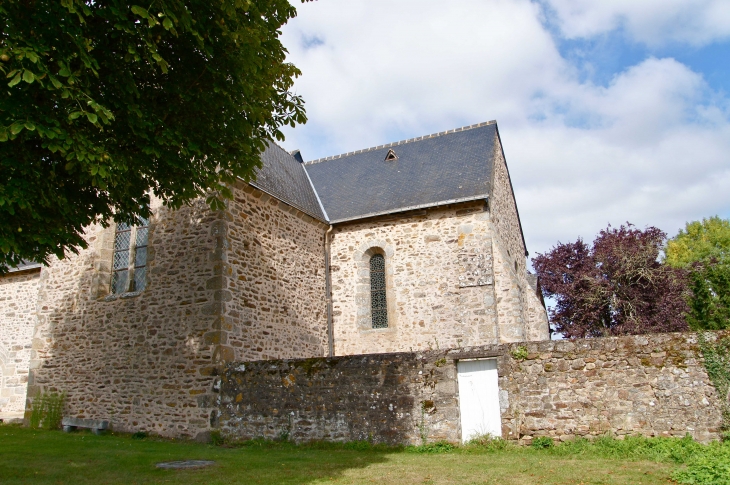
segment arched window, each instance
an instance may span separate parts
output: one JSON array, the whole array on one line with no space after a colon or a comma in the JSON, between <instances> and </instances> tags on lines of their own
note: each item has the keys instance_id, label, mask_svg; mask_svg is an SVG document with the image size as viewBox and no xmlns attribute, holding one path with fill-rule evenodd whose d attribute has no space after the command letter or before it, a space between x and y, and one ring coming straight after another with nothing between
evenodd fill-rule
<instances>
[{"instance_id":1,"label":"arched window","mask_svg":"<svg viewBox=\"0 0 730 485\"><path fill-rule=\"evenodd\" d=\"M370 257L370 272L372 328L387 328L388 324L385 271L385 261L383 255L377 254Z\"/></svg>"},{"instance_id":2,"label":"arched window","mask_svg":"<svg viewBox=\"0 0 730 485\"><path fill-rule=\"evenodd\" d=\"M118 223L116 228L112 279L111 290L113 294L141 291L145 288L146 278L146 272L148 233L148 221L141 218L137 225L131 226L125 223Z\"/></svg>"}]
</instances>

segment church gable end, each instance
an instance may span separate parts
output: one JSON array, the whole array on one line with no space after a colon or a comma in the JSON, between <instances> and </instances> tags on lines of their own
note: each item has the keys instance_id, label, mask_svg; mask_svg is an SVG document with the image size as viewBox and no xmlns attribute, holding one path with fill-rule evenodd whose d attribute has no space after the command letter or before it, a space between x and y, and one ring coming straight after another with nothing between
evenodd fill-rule
<instances>
[{"instance_id":1,"label":"church gable end","mask_svg":"<svg viewBox=\"0 0 730 485\"><path fill-rule=\"evenodd\" d=\"M496 124L491 122L309 162L306 166L334 227L332 238L332 290L334 345L336 355L459 347L548 338L547 321L544 308L527 282L524 239ZM374 247L386 247L386 266L392 290L387 291L388 319L398 323L379 329L372 326L372 272L362 255Z\"/></svg>"}]
</instances>

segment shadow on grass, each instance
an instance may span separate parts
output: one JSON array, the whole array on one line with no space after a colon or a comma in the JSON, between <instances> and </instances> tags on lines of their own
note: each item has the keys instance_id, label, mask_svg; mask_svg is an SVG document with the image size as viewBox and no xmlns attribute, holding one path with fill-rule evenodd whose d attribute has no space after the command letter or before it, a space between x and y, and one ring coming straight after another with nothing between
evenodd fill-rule
<instances>
[{"instance_id":1,"label":"shadow on grass","mask_svg":"<svg viewBox=\"0 0 730 485\"><path fill-rule=\"evenodd\" d=\"M32 430L15 426L0 426L0 476L4 485L25 483L44 484L70 483L75 485L92 484L182 483L195 484L306 484L321 480L336 479L348 470L385 462L398 449L361 443L334 444L330 443L317 443L302 445L256 441L225 447L193 443L151 439L134 439L129 435L114 435L98 436L85 432L67 434L57 431ZM189 459L212 460L217 463L209 468L190 470L163 470L155 467L156 463Z\"/></svg>"}]
</instances>

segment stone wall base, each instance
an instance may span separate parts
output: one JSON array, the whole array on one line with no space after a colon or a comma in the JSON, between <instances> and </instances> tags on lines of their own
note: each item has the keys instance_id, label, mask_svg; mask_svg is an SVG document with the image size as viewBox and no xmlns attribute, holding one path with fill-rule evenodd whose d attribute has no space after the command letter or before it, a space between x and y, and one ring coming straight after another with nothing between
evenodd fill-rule
<instances>
[{"instance_id":1,"label":"stone wall base","mask_svg":"<svg viewBox=\"0 0 730 485\"><path fill-rule=\"evenodd\" d=\"M702 442L718 439L721 425L720 401L706 373L697 349L696 334L688 333L482 346L447 350L291 360L280 360L232 363L221 369L217 416L214 425L228 438L244 440L253 438L342 441L365 440L394 444L415 444L436 440L461 441L461 432L456 362L461 359L494 358L498 359L499 391L503 438L528 442L535 436L551 436L558 440L605 435L683 436L688 433Z\"/></svg>"}]
</instances>

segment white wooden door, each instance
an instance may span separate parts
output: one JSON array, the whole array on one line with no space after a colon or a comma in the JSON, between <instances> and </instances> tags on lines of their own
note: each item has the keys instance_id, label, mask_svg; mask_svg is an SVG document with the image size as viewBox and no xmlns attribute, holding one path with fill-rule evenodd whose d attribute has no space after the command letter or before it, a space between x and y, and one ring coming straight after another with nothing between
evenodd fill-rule
<instances>
[{"instance_id":1,"label":"white wooden door","mask_svg":"<svg viewBox=\"0 0 730 485\"><path fill-rule=\"evenodd\" d=\"M499 402L497 363L496 359L460 361L457 364L462 436L462 441L466 442L475 437L481 435L489 434L493 437L501 437L501 420Z\"/></svg>"}]
</instances>

